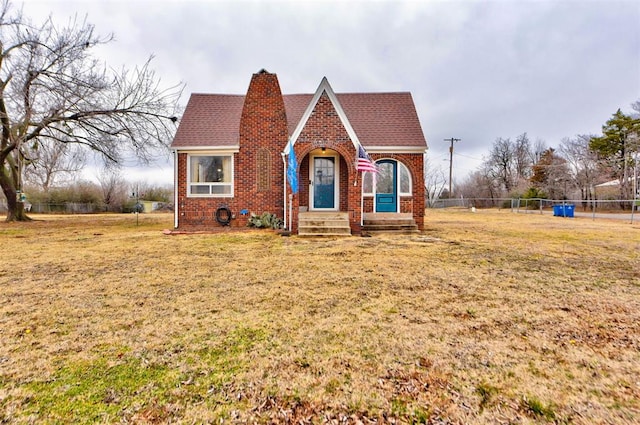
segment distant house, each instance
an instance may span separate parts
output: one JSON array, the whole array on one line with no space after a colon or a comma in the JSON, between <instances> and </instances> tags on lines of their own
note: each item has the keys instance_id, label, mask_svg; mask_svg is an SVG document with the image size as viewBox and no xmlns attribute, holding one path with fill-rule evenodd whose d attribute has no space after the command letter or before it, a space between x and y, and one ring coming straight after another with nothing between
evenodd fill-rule
<instances>
[{"instance_id":1,"label":"distant house","mask_svg":"<svg viewBox=\"0 0 640 425\"><path fill-rule=\"evenodd\" d=\"M175 228L186 230L209 230L225 226L246 226L251 213L269 212L283 219L287 228L298 234L356 234L385 225L389 228L422 229L424 214L423 158L427 145L410 93L335 93L326 78L322 79L315 93L282 95L276 75L263 70L253 75L246 95L212 94L192 94L172 144L175 157ZM357 164L358 152L366 152L379 169L377 173L358 171ZM287 165L297 181L299 190L294 194L287 178Z\"/></svg>"}]
</instances>

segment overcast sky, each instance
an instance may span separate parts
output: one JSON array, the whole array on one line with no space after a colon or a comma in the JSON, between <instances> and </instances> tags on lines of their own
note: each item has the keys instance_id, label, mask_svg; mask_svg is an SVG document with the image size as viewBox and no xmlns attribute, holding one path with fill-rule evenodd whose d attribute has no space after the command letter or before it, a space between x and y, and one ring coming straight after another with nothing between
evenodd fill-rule
<instances>
[{"instance_id":1,"label":"overcast sky","mask_svg":"<svg viewBox=\"0 0 640 425\"><path fill-rule=\"evenodd\" d=\"M513 138L526 131L532 141L540 139L555 148L563 138L586 133L600 133L602 124L619 108L630 113L630 103L640 99L640 0L576 1L237 1L105 0L25 0L23 12L38 21L49 15L63 24L72 15L86 16L100 34L115 33L115 42L97 52L113 67L141 65L151 53L156 57L152 63L165 84L186 83L183 106L191 92L245 94L252 74L264 68L277 74L283 93L313 93L325 75L336 92L411 91L429 147L430 162L448 171L448 144L444 139L453 137L463 139L455 145L454 180L460 181L477 168L497 137ZM156 164L147 174L128 172L133 176L153 182L172 182L173 174L168 165Z\"/></svg>"}]
</instances>

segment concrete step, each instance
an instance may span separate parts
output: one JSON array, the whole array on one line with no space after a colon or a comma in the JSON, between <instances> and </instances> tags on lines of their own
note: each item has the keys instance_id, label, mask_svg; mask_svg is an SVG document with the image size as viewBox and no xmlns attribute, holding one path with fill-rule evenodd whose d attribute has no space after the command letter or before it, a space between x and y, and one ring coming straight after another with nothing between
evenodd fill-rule
<instances>
[{"instance_id":1,"label":"concrete step","mask_svg":"<svg viewBox=\"0 0 640 425\"><path fill-rule=\"evenodd\" d=\"M380 219L370 220L366 219L362 222L364 226L389 225L395 225L399 226L410 225L415 225L415 221L412 219L390 219L378 220Z\"/></svg>"},{"instance_id":2,"label":"concrete step","mask_svg":"<svg viewBox=\"0 0 640 425\"><path fill-rule=\"evenodd\" d=\"M400 225L396 224L377 224L373 225L365 225L362 227L366 230L376 231L376 230L380 231L387 230L418 230L418 226L415 224L404 224Z\"/></svg>"},{"instance_id":3,"label":"concrete step","mask_svg":"<svg viewBox=\"0 0 640 425\"><path fill-rule=\"evenodd\" d=\"M304 227L300 226L298 230L298 235L303 236L351 236L351 229L348 227L312 227L314 226Z\"/></svg>"},{"instance_id":4,"label":"concrete step","mask_svg":"<svg viewBox=\"0 0 640 425\"><path fill-rule=\"evenodd\" d=\"M362 229L362 236L383 235L405 235L420 234L420 231L416 229L417 230L392 229L394 230L376 230Z\"/></svg>"},{"instance_id":5,"label":"concrete step","mask_svg":"<svg viewBox=\"0 0 640 425\"><path fill-rule=\"evenodd\" d=\"M351 232L348 213L344 212L302 212L299 214L298 227L298 235L303 236L350 236Z\"/></svg>"},{"instance_id":6,"label":"concrete step","mask_svg":"<svg viewBox=\"0 0 640 425\"><path fill-rule=\"evenodd\" d=\"M314 219L300 219L299 222L299 226L327 226L332 227L330 226L340 227L344 226L349 227L349 220L342 220L334 219L330 220Z\"/></svg>"},{"instance_id":7,"label":"concrete step","mask_svg":"<svg viewBox=\"0 0 640 425\"><path fill-rule=\"evenodd\" d=\"M299 218L302 219L348 219L349 214L346 212L299 212Z\"/></svg>"},{"instance_id":8,"label":"concrete step","mask_svg":"<svg viewBox=\"0 0 640 425\"><path fill-rule=\"evenodd\" d=\"M419 233L418 227L414 220L412 215L408 214L379 213L371 214L372 213L365 215L363 222L363 228L362 230L364 234L381 234L385 233L390 234L410 234Z\"/></svg>"}]
</instances>

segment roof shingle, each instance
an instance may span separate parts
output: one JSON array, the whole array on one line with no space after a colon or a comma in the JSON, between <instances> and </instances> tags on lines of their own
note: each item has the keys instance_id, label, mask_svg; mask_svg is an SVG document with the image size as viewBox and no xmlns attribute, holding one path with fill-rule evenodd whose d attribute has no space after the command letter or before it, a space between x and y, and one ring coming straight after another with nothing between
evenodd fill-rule
<instances>
[{"instance_id":1,"label":"roof shingle","mask_svg":"<svg viewBox=\"0 0 640 425\"><path fill-rule=\"evenodd\" d=\"M191 95L171 146L175 148L180 147L222 147L227 146L232 147L238 145L240 120L245 96L240 95L201 94L195 93Z\"/></svg>"},{"instance_id":2,"label":"roof shingle","mask_svg":"<svg viewBox=\"0 0 640 425\"><path fill-rule=\"evenodd\" d=\"M411 94L407 92L391 93L336 93L337 98L360 141L366 148L373 147L379 148L390 147L426 148L427 144L417 115ZM234 147L238 145L240 118L244 101L244 95L205 94L192 94L172 144L172 148L217 147ZM288 124L289 134L292 134L313 97L313 94L292 94L283 96Z\"/></svg>"}]
</instances>

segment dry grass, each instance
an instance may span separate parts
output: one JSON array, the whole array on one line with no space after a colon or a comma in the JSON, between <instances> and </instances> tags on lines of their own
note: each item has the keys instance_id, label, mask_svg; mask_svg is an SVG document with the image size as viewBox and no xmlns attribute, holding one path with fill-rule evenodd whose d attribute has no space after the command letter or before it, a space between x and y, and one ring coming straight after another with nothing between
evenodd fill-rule
<instances>
[{"instance_id":1,"label":"dry grass","mask_svg":"<svg viewBox=\"0 0 640 425\"><path fill-rule=\"evenodd\" d=\"M0 279L0 423L220 423L358 423L631 423L640 421L640 226L627 223L512 214L506 211L456 212L428 212L423 235L336 239L283 238L265 230L167 237L160 231L173 223L170 215L143 215L137 228L133 216L44 216L30 224L0 224L0 241L4 249Z\"/></svg>"}]
</instances>

